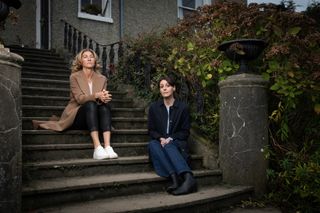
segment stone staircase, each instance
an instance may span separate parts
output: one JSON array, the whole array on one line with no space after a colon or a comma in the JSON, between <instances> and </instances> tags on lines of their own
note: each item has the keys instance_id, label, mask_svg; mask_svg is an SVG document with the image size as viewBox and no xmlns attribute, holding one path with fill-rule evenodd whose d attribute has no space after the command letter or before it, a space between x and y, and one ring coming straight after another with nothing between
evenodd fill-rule
<instances>
[{"instance_id":1,"label":"stone staircase","mask_svg":"<svg viewBox=\"0 0 320 213\"><path fill-rule=\"evenodd\" d=\"M145 108L134 107L132 96L128 97L124 91L113 90L112 111L112 124L115 129L112 132L112 146L119 155L118 159L99 160L92 160L93 149L91 140L87 131L66 131L61 133L45 130L33 130L31 119L46 120L52 115L60 115L69 98L69 72L68 64L58 55L50 51L27 48L10 47L11 51L21 55L25 58L22 70L22 130L23 169L22 212L162 212L213 212L219 209L236 203L251 196L253 191L252 187L240 186L230 186L221 183L222 175L220 170L212 170L204 168L201 155L192 154L192 167L199 186L199 192L182 196L174 196L167 194L164 190L168 183L165 179L157 176L153 171L148 158L146 149L148 140L146 124Z\"/></svg>"}]
</instances>

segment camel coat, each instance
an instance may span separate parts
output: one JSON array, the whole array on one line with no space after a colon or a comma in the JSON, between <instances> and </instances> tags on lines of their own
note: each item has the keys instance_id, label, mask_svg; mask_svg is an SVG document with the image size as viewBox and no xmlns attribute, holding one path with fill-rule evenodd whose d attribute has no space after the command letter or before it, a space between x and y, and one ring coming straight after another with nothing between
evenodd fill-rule
<instances>
[{"instance_id":1,"label":"camel coat","mask_svg":"<svg viewBox=\"0 0 320 213\"><path fill-rule=\"evenodd\" d=\"M70 127L73 123L76 116L77 112L81 105L89 101L96 101L94 94L103 90L106 89L107 83L106 77L98 73L94 72L92 76L92 95L90 92L89 86L87 82L86 77L83 71L77 71L79 72L72 73L70 77L70 100L62 113L60 119L54 116L49 121L44 121L34 120L32 121L35 129L39 127L56 131L62 131Z\"/></svg>"}]
</instances>

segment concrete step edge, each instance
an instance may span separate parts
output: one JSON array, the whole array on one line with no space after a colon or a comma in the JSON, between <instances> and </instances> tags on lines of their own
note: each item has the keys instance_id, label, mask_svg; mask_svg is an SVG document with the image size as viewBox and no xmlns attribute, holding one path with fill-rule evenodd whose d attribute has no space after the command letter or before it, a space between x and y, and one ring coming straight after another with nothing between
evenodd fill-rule
<instances>
[{"instance_id":1,"label":"concrete step edge","mask_svg":"<svg viewBox=\"0 0 320 213\"><path fill-rule=\"evenodd\" d=\"M165 192L157 192L140 194L125 196L113 197L91 201L68 204L56 207L41 209L40 212L62 213L60 212L77 213L93 212L98 213L128 213L167 212L199 212L199 210L196 206L210 205L214 205L214 209L218 210L226 205L232 205L238 202L244 197L249 198L253 193L253 187L249 186L233 186L216 185L212 186L208 186L201 188L198 192L182 196L173 196ZM184 209L184 211L179 211L179 209ZM226 202L229 198L230 202Z\"/></svg>"},{"instance_id":2,"label":"concrete step edge","mask_svg":"<svg viewBox=\"0 0 320 213\"><path fill-rule=\"evenodd\" d=\"M34 105L22 105L22 109L33 109L48 110L52 110L50 109L57 110L64 110L65 106L50 106ZM129 107L118 108L112 107L112 111L127 112L140 112L146 110L143 108L137 107L127 108Z\"/></svg>"},{"instance_id":3,"label":"concrete step edge","mask_svg":"<svg viewBox=\"0 0 320 213\"><path fill-rule=\"evenodd\" d=\"M70 77L70 69L67 67L57 68L43 67L31 66L26 64L24 65L23 65L22 69L22 73L26 71L27 70L34 70L32 71L38 70L35 72L40 71L44 71L42 72L46 73L46 71L50 73L51 73L68 74Z\"/></svg>"},{"instance_id":4,"label":"concrete step edge","mask_svg":"<svg viewBox=\"0 0 320 213\"><path fill-rule=\"evenodd\" d=\"M61 169L59 168L64 167L87 166L105 165L120 164L131 164L142 163L146 163L150 162L149 160L149 156L145 155L140 155L142 156L136 156L120 157L116 159L96 160L95 160L91 158L73 159L63 160L57 161L59 160L52 161L32 162L28 162L23 164L24 169L35 169L44 168ZM203 159L201 155L191 155L191 159L195 160L199 159Z\"/></svg>"},{"instance_id":5,"label":"concrete step edge","mask_svg":"<svg viewBox=\"0 0 320 213\"><path fill-rule=\"evenodd\" d=\"M21 86L22 91L27 89L32 90L39 90L54 91L61 91L68 92L71 90L68 88L57 88L47 87L43 87L27 86L23 86L22 84L22 88ZM126 92L118 91L113 91L112 90L113 94L123 95L127 94Z\"/></svg>"},{"instance_id":6,"label":"concrete step edge","mask_svg":"<svg viewBox=\"0 0 320 213\"><path fill-rule=\"evenodd\" d=\"M39 83L37 82L44 83L52 83L65 84L69 85L69 81L65 80L48 79L34 78L26 78L22 77L21 80L23 85L24 82L32 82Z\"/></svg>"},{"instance_id":7,"label":"concrete step edge","mask_svg":"<svg viewBox=\"0 0 320 213\"><path fill-rule=\"evenodd\" d=\"M147 120L147 118L145 117L112 117L112 121L116 121L121 122L121 121L126 122L146 122ZM35 120L48 120L51 118L49 117L22 117L22 120L28 121Z\"/></svg>"},{"instance_id":8,"label":"concrete step edge","mask_svg":"<svg viewBox=\"0 0 320 213\"><path fill-rule=\"evenodd\" d=\"M89 135L89 132L84 130L70 130L62 132L57 132L49 130L22 130L22 135ZM114 129L116 130L112 130L112 134L147 134L147 129Z\"/></svg>"},{"instance_id":9,"label":"concrete step edge","mask_svg":"<svg viewBox=\"0 0 320 213\"><path fill-rule=\"evenodd\" d=\"M24 61L23 63L23 67L24 65L27 66L31 66L46 67L48 66L53 67L68 69L69 68L67 64L67 63L62 64L60 63L45 62L41 62L41 60L39 64L39 61Z\"/></svg>"},{"instance_id":10,"label":"concrete step edge","mask_svg":"<svg viewBox=\"0 0 320 213\"><path fill-rule=\"evenodd\" d=\"M22 99L26 98L28 99L32 99L32 98L37 100L40 99L47 99L58 100L62 100L69 101L70 99L70 97L53 96L45 96L41 95L37 96L33 95L22 95ZM130 98L125 98L119 99L115 98L111 100L114 102L121 102L123 103L130 102L133 100ZM114 91L110 91L111 94Z\"/></svg>"},{"instance_id":11,"label":"concrete step edge","mask_svg":"<svg viewBox=\"0 0 320 213\"><path fill-rule=\"evenodd\" d=\"M66 80L68 80L70 76L70 75L69 71L68 73L64 72L66 73L60 72L62 73L52 73L50 70L50 73L44 72L31 71L27 70L24 69L21 73L22 75L25 74L34 75L36 79L37 75L38 75L54 76L54 77L58 76L59 77L65 77Z\"/></svg>"},{"instance_id":12,"label":"concrete step edge","mask_svg":"<svg viewBox=\"0 0 320 213\"><path fill-rule=\"evenodd\" d=\"M78 144L52 144L32 145L22 145L22 146L23 151L32 151L41 150L45 151L58 150L69 150L84 149L88 149L92 150L92 144L89 144L82 143ZM114 148L125 147L130 147L145 146L149 143L147 142L133 142L127 143L123 142L119 143L115 142L111 144Z\"/></svg>"},{"instance_id":13,"label":"concrete step edge","mask_svg":"<svg viewBox=\"0 0 320 213\"><path fill-rule=\"evenodd\" d=\"M121 184L125 185L150 182L159 181L165 181L166 179L158 176L153 172L141 172L139 173L115 174L98 175L86 177L82 177L62 178L31 181L27 186L23 186L22 193L24 195L29 195L43 193L51 193L72 190L79 190L89 188L96 188L112 186ZM193 172L196 178L206 176L214 176L221 175L221 170L194 170Z\"/></svg>"}]
</instances>

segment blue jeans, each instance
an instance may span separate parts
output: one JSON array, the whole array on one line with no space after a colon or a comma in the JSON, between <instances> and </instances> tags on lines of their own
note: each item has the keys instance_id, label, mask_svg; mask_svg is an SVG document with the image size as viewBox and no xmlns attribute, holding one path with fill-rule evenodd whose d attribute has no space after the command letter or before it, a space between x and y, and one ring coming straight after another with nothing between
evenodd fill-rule
<instances>
[{"instance_id":1,"label":"blue jeans","mask_svg":"<svg viewBox=\"0 0 320 213\"><path fill-rule=\"evenodd\" d=\"M187 159L181 151L185 146L186 148L186 142L184 141L174 140L162 147L159 141L157 140L153 140L151 141L150 141L148 146L149 154L150 157L154 167L155 171L159 176L164 177L169 177L171 173L176 173L179 175L184 172L191 172L191 170L187 162Z\"/></svg>"}]
</instances>

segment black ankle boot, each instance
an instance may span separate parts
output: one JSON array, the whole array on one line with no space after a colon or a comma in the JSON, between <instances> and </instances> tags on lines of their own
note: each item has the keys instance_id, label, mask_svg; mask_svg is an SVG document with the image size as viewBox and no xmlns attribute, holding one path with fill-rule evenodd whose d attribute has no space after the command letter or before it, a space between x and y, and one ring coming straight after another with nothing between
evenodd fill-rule
<instances>
[{"instance_id":1,"label":"black ankle boot","mask_svg":"<svg viewBox=\"0 0 320 213\"><path fill-rule=\"evenodd\" d=\"M172 173L170 176L170 177L172 181L172 185L170 185L169 188L168 186L166 190L169 194L170 193L175 190L179 187L179 179L176 173Z\"/></svg>"},{"instance_id":2,"label":"black ankle boot","mask_svg":"<svg viewBox=\"0 0 320 213\"><path fill-rule=\"evenodd\" d=\"M187 172L183 174L184 181L181 186L177 189L173 191L172 192L173 195L180 195L192 193L197 191L197 185L196 181L193 176L191 172Z\"/></svg>"}]
</instances>

